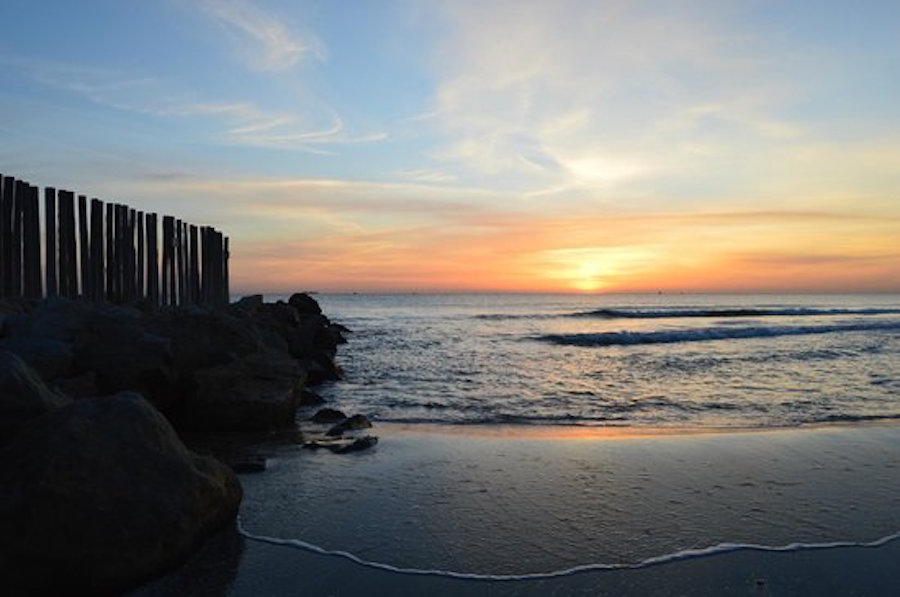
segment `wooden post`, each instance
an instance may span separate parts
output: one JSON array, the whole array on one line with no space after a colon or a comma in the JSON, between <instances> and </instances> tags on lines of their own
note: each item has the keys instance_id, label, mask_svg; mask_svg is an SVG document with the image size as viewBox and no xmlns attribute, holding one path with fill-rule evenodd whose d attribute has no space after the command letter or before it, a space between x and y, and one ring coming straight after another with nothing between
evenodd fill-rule
<instances>
[{"instance_id":1,"label":"wooden post","mask_svg":"<svg viewBox=\"0 0 900 597\"><path fill-rule=\"evenodd\" d=\"M58 194L59 208L59 290L61 295L68 298L76 298L77 292L76 241L75 232L75 203L74 192L60 190Z\"/></svg>"},{"instance_id":2,"label":"wooden post","mask_svg":"<svg viewBox=\"0 0 900 597\"><path fill-rule=\"evenodd\" d=\"M107 202L105 213L106 263L105 262L106 300L110 301L114 300L115 287L114 234L115 227L113 215L114 205Z\"/></svg>"},{"instance_id":3,"label":"wooden post","mask_svg":"<svg viewBox=\"0 0 900 597\"><path fill-rule=\"evenodd\" d=\"M42 297L41 272L41 261L39 209L39 192L37 187L28 185L23 212L23 259L24 267L23 271L24 293L26 298L38 300Z\"/></svg>"},{"instance_id":4,"label":"wooden post","mask_svg":"<svg viewBox=\"0 0 900 597\"><path fill-rule=\"evenodd\" d=\"M22 211L27 185L22 181L17 180L15 186L12 227L12 277L11 296L22 297Z\"/></svg>"},{"instance_id":5,"label":"wooden post","mask_svg":"<svg viewBox=\"0 0 900 597\"><path fill-rule=\"evenodd\" d=\"M14 296L13 275L15 266L14 253L14 235L13 231L15 222L15 204L16 180L11 177L6 177L3 182L3 203L2 208L4 213L5 225L3 232L2 239L0 239L4 247L3 251L5 263L4 272L4 283L3 281L4 296Z\"/></svg>"},{"instance_id":6,"label":"wooden post","mask_svg":"<svg viewBox=\"0 0 900 597\"><path fill-rule=\"evenodd\" d=\"M115 247L114 252L114 290L114 302L119 303L123 302L124 290L124 268L125 260L124 241L125 229L124 206L116 203L114 211L114 217L115 227L114 236L115 238L114 243Z\"/></svg>"},{"instance_id":7,"label":"wooden post","mask_svg":"<svg viewBox=\"0 0 900 597\"><path fill-rule=\"evenodd\" d=\"M148 297L154 306L159 306L159 266L157 244L157 214L147 214L146 222L147 252L147 279Z\"/></svg>"},{"instance_id":8,"label":"wooden post","mask_svg":"<svg viewBox=\"0 0 900 597\"><path fill-rule=\"evenodd\" d=\"M4 225L0 242L3 246L3 257L4 261L3 276L3 296L14 296L13 280L15 268L13 231L15 222L15 204L16 180L11 177L5 177L3 181L3 189L2 206Z\"/></svg>"},{"instance_id":9,"label":"wooden post","mask_svg":"<svg viewBox=\"0 0 900 597\"><path fill-rule=\"evenodd\" d=\"M0 298L5 297L5 274L6 270L5 247L5 240L8 235L7 222L5 210L3 209L5 193L4 191L5 183L5 177L0 173Z\"/></svg>"},{"instance_id":10,"label":"wooden post","mask_svg":"<svg viewBox=\"0 0 900 597\"><path fill-rule=\"evenodd\" d=\"M9 222L6 207L7 181L10 178L0 175L0 297L6 296L6 273L8 269L7 256L7 240L9 236Z\"/></svg>"},{"instance_id":11,"label":"wooden post","mask_svg":"<svg viewBox=\"0 0 900 597\"><path fill-rule=\"evenodd\" d=\"M56 296L58 291L57 280L57 248L56 244L57 240L56 205L56 190L52 187L45 187L45 203L45 278L46 293L48 297Z\"/></svg>"},{"instance_id":12,"label":"wooden post","mask_svg":"<svg viewBox=\"0 0 900 597\"><path fill-rule=\"evenodd\" d=\"M188 225L186 222L182 222L181 239L181 243L183 262L182 266L183 272L183 276L182 280L184 289L183 296L183 304L187 304L191 302L190 277L189 266L190 268L190 260L188 236Z\"/></svg>"},{"instance_id":13,"label":"wooden post","mask_svg":"<svg viewBox=\"0 0 900 597\"><path fill-rule=\"evenodd\" d=\"M172 287L178 287L174 294L178 304L183 305L184 303L183 297L184 289L184 265L182 239L182 222L176 218L174 225L174 235L173 239L174 245L174 250L176 282Z\"/></svg>"},{"instance_id":14,"label":"wooden post","mask_svg":"<svg viewBox=\"0 0 900 597\"><path fill-rule=\"evenodd\" d=\"M105 296L103 246L103 203L95 198L92 198L90 206L90 266L90 299L94 301L103 300Z\"/></svg>"},{"instance_id":15,"label":"wooden post","mask_svg":"<svg viewBox=\"0 0 900 597\"><path fill-rule=\"evenodd\" d=\"M88 233L87 198L83 195L79 195L78 200L79 254L80 258L81 298L87 300L91 295L91 279L89 265L89 257L90 249Z\"/></svg>"},{"instance_id":16,"label":"wooden post","mask_svg":"<svg viewBox=\"0 0 900 597\"><path fill-rule=\"evenodd\" d=\"M126 300L130 302L137 298L136 259L135 233L136 219L136 210L127 207L125 212L126 222L125 247L127 257L125 269L126 291Z\"/></svg>"},{"instance_id":17,"label":"wooden post","mask_svg":"<svg viewBox=\"0 0 900 597\"><path fill-rule=\"evenodd\" d=\"M199 259L198 232L197 226L191 225L189 229L190 257L190 264L189 268L191 296L190 299L193 304L199 303L200 299Z\"/></svg>"},{"instance_id":18,"label":"wooden post","mask_svg":"<svg viewBox=\"0 0 900 597\"><path fill-rule=\"evenodd\" d=\"M209 302L209 288L210 282L209 278L210 272L208 265L209 257L209 228L204 226L200 228L201 256L201 284L200 303L207 306Z\"/></svg>"},{"instance_id":19,"label":"wooden post","mask_svg":"<svg viewBox=\"0 0 900 597\"><path fill-rule=\"evenodd\" d=\"M225 307L230 304L230 285L229 262L230 255L229 248L229 241L228 237L224 237L223 262L223 281L224 303Z\"/></svg>"},{"instance_id":20,"label":"wooden post","mask_svg":"<svg viewBox=\"0 0 900 597\"><path fill-rule=\"evenodd\" d=\"M138 210L135 223L137 231L137 241L136 278L136 297L141 300L145 298L145 282L144 278L145 266L145 246L144 223L144 213Z\"/></svg>"},{"instance_id":21,"label":"wooden post","mask_svg":"<svg viewBox=\"0 0 900 597\"><path fill-rule=\"evenodd\" d=\"M223 244L223 236L221 232L215 230L214 237L214 246L213 250L214 260L213 266L215 279L214 287L215 291L214 299L216 307L222 307L223 291Z\"/></svg>"},{"instance_id":22,"label":"wooden post","mask_svg":"<svg viewBox=\"0 0 900 597\"><path fill-rule=\"evenodd\" d=\"M170 216L163 216L162 235L162 305L173 305L174 291L174 272L172 255L173 245L173 227L174 219Z\"/></svg>"}]
</instances>

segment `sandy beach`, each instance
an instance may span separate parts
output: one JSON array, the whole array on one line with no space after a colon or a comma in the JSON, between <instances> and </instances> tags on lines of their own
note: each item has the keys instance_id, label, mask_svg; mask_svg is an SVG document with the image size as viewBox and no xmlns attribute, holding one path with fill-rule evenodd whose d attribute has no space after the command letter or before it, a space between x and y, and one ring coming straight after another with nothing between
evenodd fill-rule
<instances>
[{"instance_id":1,"label":"sandy beach","mask_svg":"<svg viewBox=\"0 0 900 597\"><path fill-rule=\"evenodd\" d=\"M267 473L241 476L245 491L239 533L221 534L183 569L138 591L134 595L215 594L228 595L377 594L689 594L888 594L900 586L900 575L893 566L900 544L891 538L900 528L900 449L900 425L868 424L779 430L722 432L587 430L580 428L377 426L382 440L374 451L344 457L285 446L273 452Z\"/></svg>"}]
</instances>

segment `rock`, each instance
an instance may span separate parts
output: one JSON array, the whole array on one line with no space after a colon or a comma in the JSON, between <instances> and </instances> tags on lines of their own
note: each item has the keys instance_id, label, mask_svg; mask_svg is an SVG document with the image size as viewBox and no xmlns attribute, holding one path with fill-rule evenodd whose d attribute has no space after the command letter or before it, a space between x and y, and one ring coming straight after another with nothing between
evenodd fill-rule
<instances>
[{"instance_id":1,"label":"rock","mask_svg":"<svg viewBox=\"0 0 900 597\"><path fill-rule=\"evenodd\" d=\"M93 372L94 376L92 381L99 395L116 393L122 391L132 391L140 393L155 406L165 413L171 412L177 402L178 395L177 384L178 377L173 365L173 353L170 341L164 336L146 331L137 322L125 321L114 318L102 318L94 329L78 338L74 344L74 369L81 374Z\"/></svg>"},{"instance_id":2,"label":"rock","mask_svg":"<svg viewBox=\"0 0 900 597\"><path fill-rule=\"evenodd\" d=\"M322 449L326 449L332 453L341 454L365 450L376 445L379 438L372 436L365 436L350 440L344 439L334 439L332 438L309 441L303 444L302 448L316 451Z\"/></svg>"},{"instance_id":3,"label":"rock","mask_svg":"<svg viewBox=\"0 0 900 597\"><path fill-rule=\"evenodd\" d=\"M321 314L322 312L321 308L317 301L306 293L295 293L288 299L288 304L301 314Z\"/></svg>"},{"instance_id":4,"label":"rock","mask_svg":"<svg viewBox=\"0 0 900 597\"><path fill-rule=\"evenodd\" d=\"M267 350L266 344L262 335L253 320L240 319L226 313L198 307L188 307L171 311L152 326L154 332L168 338L172 348L174 368L182 374L195 370L225 364L249 355L261 354Z\"/></svg>"},{"instance_id":5,"label":"rock","mask_svg":"<svg viewBox=\"0 0 900 597\"><path fill-rule=\"evenodd\" d=\"M54 384L56 388L67 396L77 400L83 398L101 396L109 392L101 392L97 384L97 376L95 371L88 371L79 375L63 378L58 378L54 379Z\"/></svg>"},{"instance_id":6,"label":"rock","mask_svg":"<svg viewBox=\"0 0 900 597\"><path fill-rule=\"evenodd\" d=\"M181 563L209 534L235 518L242 494L238 481L229 468L210 458L200 457L186 449L166 419L138 394L126 393L113 396L78 401L35 420L0 452L0 572L7 594L105 594L122 590Z\"/></svg>"},{"instance_id":7,"label":"rock","mask_svg":"<svg viewBox=\"0 0 900 597\"><path fill-rule=\"evenodd\" d=\"M261 456L257 456L255 457L247 457L243 459L230 461L227 463L236 474L243 474L263 472L267 469L267 462L265 458Z\"/></svg>"},{"instance_id":8,"label":"rock","mask_svg":"<svg viewBox=\"0 0 900 597\"><path fill-rule=\"evenodd\" d=\"M321 315L308 315L298 320L296 325L285 331L287 341L290 354L296 358L300 358L314 354L318 348L316 339L321 330L328 326L327 319Z\"/></svg>"},{"instance_id":9,"label":"rock","mask_svg":"<svg viewBox=\"0 0 900 597\"><path fill-rule=\"evenodd\" d=\"M373 436L365 436L356 439L350 443L342 444L344 445L329 446L332 452L339 454L343 454L365 450L373 447L378 443L378 438Z\"/></svg>"},{"instance_id":10,"label":"rock","mask_svg":"<svg viewBox=\"0 0 900 597\"><path fill-rule=\"evenodd\" d=\"M339 332L344 333L354 333L350 329L343 325L338 323L331 323L330 325Z\"/></svg>"},{"instance_id":11,"label":"rock","mask_svg":"<svg viewBox=\"0 0 900 597\"><path fill-rule=\"evenodd\" d=\"M242 298L232 305L232 308L254 311L258 310L264 304L264 297L260 294L243 296Z\"/></svg>"},{"instance_id":12,"label":"rock","mask_svg":"<svg viewBox=\"0 0 900 597\"><path fill-rule=\"evenodd\" d=\"M305 373L297 363L289 358L272 355L253 355L244 359L198 371L194 375L194 390L185 400L183 411L177 420L185 428L193 430L238 431L265 431L287 428L294 424L295 412L306 381Z\"/></svg>"},{"instance_id":13,"label":"rock","mask_svg":"<svg viewBox=\"0 0 900 597\"><path fill-rule=\"evenodd\" d=\"M317 349L333 352L338 345L347 343L347 341L336 327L330 324L318 328L315 332L314 339L314 344Z\"/></svg>"},{"instance_id":14,"label":"rock","mask_svg":"<svg viewBox=\"0 0 900 597\"><path fill-rule=\"evenodd\" d=\"M325 400L317 393L311 390L304 388L301 394L299 402L299 406L315 406L320 405L325 403Z\"/></svg>"},{"instance_id":15,"label":"rock","mask_svg":"<svg viewBox=\"0 0 900 597\"><path fill-rule=\"evenodd\" d=\"M308 359L302 359L302 362L307 372L308 378L308 385L313 386L319 385L326 381L335 381L341 379L342 371L339 365L337 365L331 356L323 353L319 353Z\"/></svg>"},{"instance_id":16,"label":"rock","mask_svg":"<svg viewBox=\"0 0 900 597\"><path fill-rule=\"evenodd\" d=\"M16 354L40 375L45 379L68 375L72 371L75 358L74 352L70 344L58 339L49 337L35 336L25 333L19 333L0 340L0 350L9 351Z\"/></svg>"},{"instance_id":17,"label":"rock","mask_svg":"<svg viewBox=\"0 0 900 597\"><path fill-rule=\"evenodd\" d=\"M69 398L55 391L50 390L36 373L16 355L10 352L1 352L0 357L0 445L16 434L31 420L59 409L71 402Z\"/></svg>"},{"instance_id":18,"label":"rock","mask_svg":"<svg viewBox=\"0 0 900 597\"><path fill-rule=\"evenodd\" d=\"M340 436L346 431L359 430L373 427L371 423L364 415L356 414L339 422L330 428L325 434L329 436Z\"/></svg>"},{"instance_id":19,"label":"rock","mask_svg":"<svg viewBox=\"0 0 900 597\"><path fill-rule=\"evenodd\" d=\"M338 410L330 408L322 408L316 412L310 420L315 423L322 424L326 424L333 423L345 420L347 418L345 414Z\"/></svg>"}]
</instances>

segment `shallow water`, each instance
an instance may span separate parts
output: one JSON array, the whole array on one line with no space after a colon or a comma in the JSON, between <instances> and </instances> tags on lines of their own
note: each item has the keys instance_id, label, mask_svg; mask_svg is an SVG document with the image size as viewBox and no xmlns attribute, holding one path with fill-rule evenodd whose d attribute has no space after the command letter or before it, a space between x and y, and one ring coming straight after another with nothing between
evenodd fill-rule
<instances>
[{"instance_id":1,"label":"shallow water","mask_svg":"<svg viewBox=\"0 0 900 597\"><path fill-rule=\"evenodd\" d=\"M717 427L780 427L823 422L900 417L900 297L890 295L816 296L738 295L317 295L327 314L355 331L338 355L347 375L341 383L322 388L326 398L345 410L361 411L380 421L468 424L508 423Z\"/></svg>"},{"instance_id":2,"label":"shallow water","mask_svg":"<svg viewBox=\"0 0 900 597\"><path fill-rule=\"evenodd\" d=\"M247 533L308 543L326 550L345 550L360 559L403 569L447 571L469 575L550 575L579 566L635 566L652 559L679 558L687 549L715 553L722 544L747 544L772 548L794 544L871 543L900 531L900 426L864 426L795 431L669 435L607 439L538 439L529 434L478 435L395 429L388 425L376 428L382 439L374 451L346 456L287 449L271 462L266 474L241 478L247 495L240 515Z\"/></svg>"},{"instance_id":3,"label":"shallow water","mask_svg":"<svg viewBox=\"0 0 900 597\"><path fill-rule=\"evenodd\" d=\"M344 456L284 447L271 459L266 474L242 477L246 493L240 517L247 539L269 541L382 572L464 579L529 577L527 587L580 570L619 569L743 550L804 552L841 545L880 545L900 530L900 423L863 424L863 420L900 418L900 301L897 297L655 296L317 296L328 316L354 330L338 355L347 372L345 380L321 388L331 406L371 416L381 441L374 450Z\"/></svg>"}]
</instances>

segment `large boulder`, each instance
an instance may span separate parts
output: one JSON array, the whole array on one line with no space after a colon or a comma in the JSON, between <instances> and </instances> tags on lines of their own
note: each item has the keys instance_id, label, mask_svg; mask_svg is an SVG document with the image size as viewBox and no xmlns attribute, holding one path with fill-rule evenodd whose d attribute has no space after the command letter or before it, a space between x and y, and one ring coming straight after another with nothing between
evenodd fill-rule
<instances>
[{"instance_id":1,"label":"large boulder","mask_svg":"<svg viewBox=\"0 0 900 597\"><path fill-rule=\"evenodd\" d=\"M171 342L165 337L148 331L133 322L110 319L79 337L75 343L74 371L80 375L93 374L93 382L97 392L102 395L125 391L139 392L164 412L171 408L171 403L177 395L176 391L177 375L174 368Z\"/></svg>"},{"instance_id":2,"label":"large boulder","mask_svg":"<svg viewBox=\"0 0 900 597\"><path fill-rule=\"evenodd\" d=\"M296 309L299 314L321 314L322 312L320 305L308 293L295 293L288 299L288 304Z\"/></svg>"},{"instance_id":3,"label":"large boulder","mask_svg":"<svg viewBox=\"0 0 900 597\"><path fill-rule=\"evenodd\" d=\"M182 443L166 419L138 394L125 393L113 396L78 401L33 421L0 452L0 572L7 594L104 594L120 590L160 573L182 562L210 533L234 519L243 493L233 471L213 459L192 454Z\"/></svg>"},{"instance_id":4,"label":"large boulder","mask_svg":"<svg viewBox=\"0 0 900 597\"><path fill-rule=\"evenodd\" d=\"M17 356L10 352L0 352L0 445L20 431L28 421L63 407L70 402L69 398L47 387L41 378Z\"/></svg>"},{"instance_id":5,"label":"large boulder","mask_svg":"<svg viewBox=\"0 0 900 597\"><path fill-rule=\"evenodd\" d=\"M294 418L306 381L306 373L299 363L285 356L263 354L250 356L226 364L208 368L194 373L194 389L185 400L184 409L180 422L186 429L211 431L264 431L288 428L294 424Z\"/></svg>"}]
</instances>

